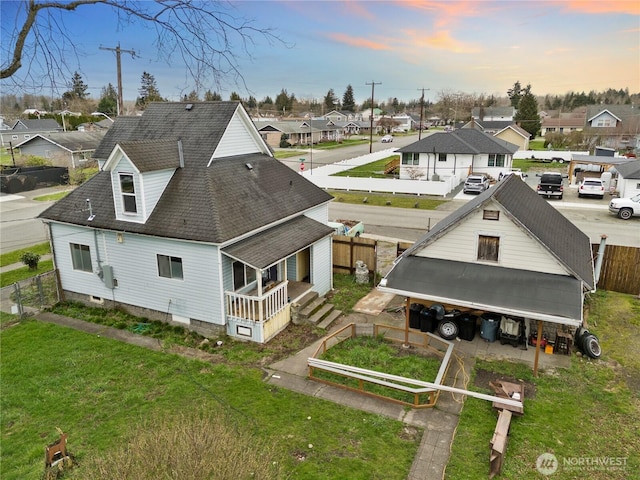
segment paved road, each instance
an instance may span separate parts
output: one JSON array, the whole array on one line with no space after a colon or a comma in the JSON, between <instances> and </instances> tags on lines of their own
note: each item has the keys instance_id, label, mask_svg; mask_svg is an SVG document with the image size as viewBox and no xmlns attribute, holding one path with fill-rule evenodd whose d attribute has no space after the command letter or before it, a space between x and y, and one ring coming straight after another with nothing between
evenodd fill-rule
<instances>
[{"instance_id":1,"label":"paved road","mask_svg":"<svg viewBox=\"0 0 640 480\"><path fill-rule=\"evenodd\" d=\"M344 218L364 221L366 234L400 239L412 242L416 240L426 232L428 228L460 206L469 199L457 199L462 196L471 197L463 194L446 204L443 210L421 210L371 206L366 205L332 202L329 207L329 219L337 219ZM561 213L582 231L590 237L591 243L599 243L602 234L607 235L607 243L614 245L626 245L640 248L640 218L636 218L626 221L619 219L608 212L606 203L589 203L588 199L584 199L585 203L550 201Z\"/></svg>"},{"instance_id":2,"label":"paved road","mask_svg":"<svg viewBox=\"0 0 640 480\"><path fill-rule=\"evenodd\" d=\"M0 192L0 253L5 253L47 241L48 237L46 226L37 216L54 202L33 201L34 197L69 189L69 186L56 186L13 195Z\"/></svg>"}]
</instances>

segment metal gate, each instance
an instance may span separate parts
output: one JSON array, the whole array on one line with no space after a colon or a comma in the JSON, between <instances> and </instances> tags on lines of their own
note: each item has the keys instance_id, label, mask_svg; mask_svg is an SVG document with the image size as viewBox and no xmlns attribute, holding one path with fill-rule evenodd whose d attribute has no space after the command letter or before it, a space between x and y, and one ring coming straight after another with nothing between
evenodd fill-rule
<instances>
[{"instance_id":1,"label":"metal gate","mask_svg":"<svg viewBox=\"0 0 640 480\"><path fill-rule=\"evenodd\" d=\"M20 316L21 318L30 313L34 313L42 309L55 305L60 299L60 293L57 280L57 272L53 270L28 279L23 280L3 288L0 291L0 310L7 313L11 313Z\"/></svg>"}]
</instances>

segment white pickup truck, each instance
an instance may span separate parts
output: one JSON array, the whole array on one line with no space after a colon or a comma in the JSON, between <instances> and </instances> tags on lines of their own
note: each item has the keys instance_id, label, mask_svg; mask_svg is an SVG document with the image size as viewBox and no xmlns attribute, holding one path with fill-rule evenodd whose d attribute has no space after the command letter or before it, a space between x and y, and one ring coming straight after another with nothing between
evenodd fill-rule
<instances>
[{"instance_id":1,"label":"white pickup truck","mask_svg":"<svg viewBox=\"0 0 640 480\"><path fill-rule=\"evenodd\" d=\"M612 199L609 205L609 212L616 214L620 218L626 220L630 219L633 216L640 216L640 193L630 198L616 198Z\"/></svg>"},{"instance_id":2,"label":"white pickup truck","mask_svg":"<svg viewBox=\"0 0 640 480\"><path fill-rule=\"evenodd\" d=\"M362 222L355 220L345 220L341 219L334 222L328 222L328 225L334 229L336 235L341 235L345 236L358 237L364 232L364 225Z\"/></svg>"}]
</instances>

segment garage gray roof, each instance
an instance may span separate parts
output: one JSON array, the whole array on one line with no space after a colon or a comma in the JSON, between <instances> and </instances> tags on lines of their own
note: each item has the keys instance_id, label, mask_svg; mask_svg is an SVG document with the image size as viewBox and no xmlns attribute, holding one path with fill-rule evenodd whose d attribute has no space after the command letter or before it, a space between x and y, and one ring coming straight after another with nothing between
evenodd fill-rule
<instances>
[{"instance_id":1,"label":"garage gray roof","mask_svg":"<svg viewBox=\"0 0 640 480\"><path fill-rule=\"evenodd\" d=\"M615 168L621 176L625 179L640 179L640 160L633 160L617 165Z\"/></svg>"},{"instance_id":2,"label":"garage gray roof","mask_svg":"<svg viewBox=\"0 0 640 480\"><path fill-rule=\"evenodd\" d=\"M307 247L318 240L331 234L334 230L327 226L305 216L301 216L246 239L223 249L223 252L255 268L264 269L302 249Z\"/></svg>"},{"instance_id":3,"label":"garage gray roof","mask_svg":"<svg viewBox=\"0 0 640 480\"><path fill-rule=\"evenodd\" d=\"M395 292L421 299L467 307L473 309L503 313L561 323L576 325L582 323L582 286L579 280L571 277L486 265L412 256L398 263L386 277L386 288L390 288Z\"/></svg>"}]
</instances>

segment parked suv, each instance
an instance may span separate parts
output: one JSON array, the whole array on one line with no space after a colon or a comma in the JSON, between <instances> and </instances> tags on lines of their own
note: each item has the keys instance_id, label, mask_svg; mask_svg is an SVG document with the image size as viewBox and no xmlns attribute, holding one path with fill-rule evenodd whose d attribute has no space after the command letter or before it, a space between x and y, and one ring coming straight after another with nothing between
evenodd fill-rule
<instances>
[{"instance_id":1,"label":"parked suv","mask_svg":"<svg viewBox=\"0 0 640 480\"><path fill-rule=\"evenodd\" d=\"M609 205L609 212L616 214L620 218L626 220L630 219L633 216L640 216L640 193L630 198L618 198L612 199Z\"/></svg>"},{"instance_id":2,"label":"parked suv","mask_svg":"<svg viewBox=\"0 0 640 480\"><path fill-rule=\"evenodd\" d=\"M578 190L578 194L579 198L586 196L593 196L597 197L601 199L604 198L604 194L605 190L603 181L599 179L595 178L584 178L580 184Z\"/></svg>"},{"instance_id":3,"label":"parked suv","mask_svg":"<svg viewBox=\"0 0 640 480\"><path fill-rule=\"evenodd\" d=\"M561 199L563 198L563 177L561 173L555 172L546 172L540 175L540 181L537 187L537 194L546 196L547 198L554 197Z\"/></svg>"},{"instance_id":4,"label":"parked suv","mask_svg":"<svg viewBox=\"0 0 640 480\"><path fill-rule=\"evenodd\" d=\"M463 189L463 193L481 193L489 188L489 181L487 176L483 175L470 175L465 181Z\"/></svg>"}]
</instances>

